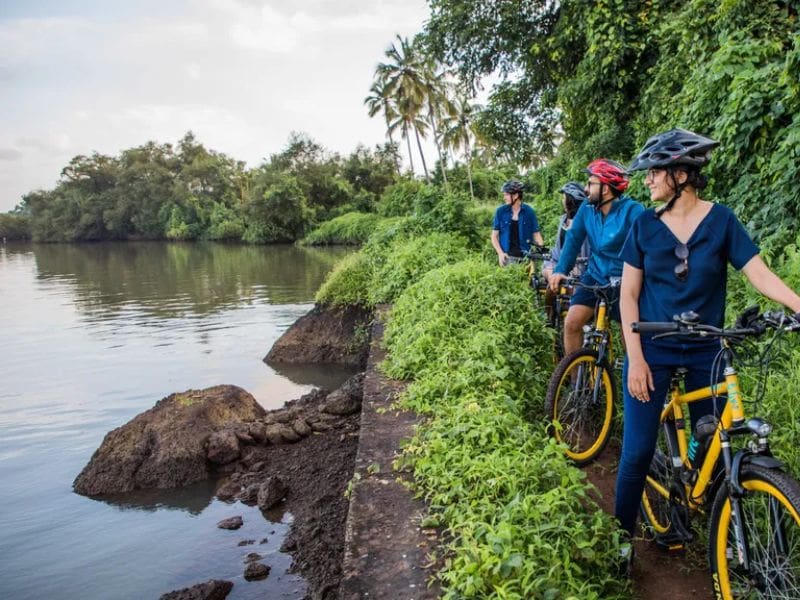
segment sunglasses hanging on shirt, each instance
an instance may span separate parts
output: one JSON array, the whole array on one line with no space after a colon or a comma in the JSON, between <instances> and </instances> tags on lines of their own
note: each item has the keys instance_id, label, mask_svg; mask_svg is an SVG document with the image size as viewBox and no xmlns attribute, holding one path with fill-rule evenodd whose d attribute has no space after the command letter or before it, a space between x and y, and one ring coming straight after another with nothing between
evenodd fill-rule
<instances>
[{"instance_id":1,"label":"sunglasses hanging on shirt","mask_svg":"<svg viewBox=\"0 0 800 600\"><path fill-rule=\"evenodd\" d=\"M689 271L688 261L689 253L688 245L681 243L675 247L674 252L675 256L682 262L675 266L674 271L675 276L679 281L684 282L687 280Z\"/></svg>"}]
</instances>

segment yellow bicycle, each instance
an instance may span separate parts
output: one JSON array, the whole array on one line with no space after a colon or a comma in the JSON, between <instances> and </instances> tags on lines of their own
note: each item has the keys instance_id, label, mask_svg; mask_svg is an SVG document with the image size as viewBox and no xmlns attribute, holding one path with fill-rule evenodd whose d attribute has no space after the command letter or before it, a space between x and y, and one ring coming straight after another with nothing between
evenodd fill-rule
<instances>
[{"instance_id":1,"label":"yellow bicycle","mask_svg":"<svg viewBox=\"0 0 800 600\"><path fill-rule=\"evenodd\" d=\"M689 524L691 514L704 511L710 504L708 554L715 596L722 600L749 598L800 598L800 484L784 470L782 463L771 455L769 441L772 426L760 417L746 417L731 348L747 339L763 335L768 329L779 333L800 330L800 321L779 313L759 313L757 306L740 316L734 328L722 329L697 323L697 314L686 313L672 323L633 323L633 330L642 333L700 339L720 338L719 362L724 368L724 383L685 393L679 391L683 372L676 373L662 413L658 447L652 461L641 503L641 511L645 527L665 549L679 549L694 538ZM694 434L688 442L683 405L724 394L728 397L721 415L712 415L693 424ZM733 441L748 437L748 442L734 452ZM696 452L692 461L690 447Z\"/></svg>"},{"instance_id":2,"label":"yellow bicycle","mask_svg":"<svg viewBox=\"0 0 800 600\"><path fill-rule=\"evenodd\" d=\"M534 297L537 305L545 311L547 319L547 325L554 330L553 347L553 357L555 366L564 358L563 325L569 306L574 287L570 282L575 280L567 278L563 281L558 293L549 297L547 280L541 273L538 263L551 260L551 255L548 249L544 247L533 246L523 257L528 260L527 271L530 285L534 292ZM576 266L581 269L589 262L587 257L579 257L576 261Z\"/></svg>"},{"instance_id":3,"label":"yellow bicycle","mask_svg":"<svg viewBox=\"0 0 800 600\"><path fill-rule=\"evenodd\" d=\"M551 377L545 397L545 413L551 425L549 432L560 442L566 445L566 455L580 466L587 464L596 458L604 448L610 437L618 392L614 372L616 365L614 355L610 325L609 308L612 301L612 291L619 287L619 279L614 279L610 284L599 286L588 286L575 279L567 278L567 284L591 289L600 299L597 305L593 324L585 327L582 348L564 357L557 365Z\"/></svg>"}]
</instances>

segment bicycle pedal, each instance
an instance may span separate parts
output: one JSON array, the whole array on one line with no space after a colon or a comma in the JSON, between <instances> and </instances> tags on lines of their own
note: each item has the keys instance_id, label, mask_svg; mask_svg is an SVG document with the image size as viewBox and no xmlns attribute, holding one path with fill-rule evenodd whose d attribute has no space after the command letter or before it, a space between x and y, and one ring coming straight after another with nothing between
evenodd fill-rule
<instances>
[{"instance_id":1,"label":"bicycle pedal","mask_svg":"<svg viewBox=\"0 0 800 600\"><path fill-rule=\"evenodd\" d=\"M673 534L657 535L655 540L656 545L661 551L672 554L680 554L686 551L688 543L684 536L676 533Z\"/></svg>"}]
</instances>

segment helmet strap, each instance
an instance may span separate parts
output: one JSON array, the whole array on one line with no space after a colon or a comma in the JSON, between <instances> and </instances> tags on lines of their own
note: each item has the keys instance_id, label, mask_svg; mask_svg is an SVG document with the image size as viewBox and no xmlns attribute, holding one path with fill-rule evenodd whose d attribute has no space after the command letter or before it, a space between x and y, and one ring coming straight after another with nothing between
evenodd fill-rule
<instances>
[{"instance_id":1,"label":"helmet strap","mask_svg":"<svg viewBox=\"0 0 800 600\"><path fill-rule=\"evenodd\" d=\"M661 218L663 214L671 210L677 200L682 194L689 181L687 176L687 180L680 184L678 184L674 168L668 168L667 171L671 179L673 187L675 191L672 197L663 208L657 210L655 214L656 218Z\"/></svg>"},{"instance_id":2,"label":"helmet strap","mask_svg":"<svg viewBox=\"0 0 800 600\"><path fill-rule=\"evenodd\" d=\"M590 201L595 210L599 210L603 206L613 201L616 197L612 195L611 199L603 200L602 198L606 184L600 181L600 199L597 203L593 203Z\"/></svg>"}]
</instances>

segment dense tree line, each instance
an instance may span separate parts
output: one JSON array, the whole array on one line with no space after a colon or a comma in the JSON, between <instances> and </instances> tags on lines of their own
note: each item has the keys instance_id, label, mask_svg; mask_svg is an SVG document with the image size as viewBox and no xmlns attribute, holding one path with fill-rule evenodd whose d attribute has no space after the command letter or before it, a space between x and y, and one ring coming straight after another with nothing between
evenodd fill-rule
<instances>
[{"instance_id":1,"label":"dense tree line","mask_svg":"<svg viewBox=\"0 0 800 600\"><path fill-rule=\"evenodd\" d=\"M473 127L480 142L524 165L548 164L534 175L546 192L553 192L593 157L606 156L628 162L650 135L679 125L722 141L708 170L712 182L708 195L733 207L759 240L770 240L775 249L795 239L800 208L800 27L797 2L785 0L601 0L592 3L581 0L478 0L468 3L457 0L430 0L431 15L420 41L436 59L458 72L468 87L489 74L501 75L501 82L492 88L488 103L473 115ZM634 192L645 193L641 185Z\"/></svg>"},{"instance_id":2,"label":"dense tree line","mask_svg":"<svg viewBox=\"0 0 800 600\"><path fill-rule=\"evenodd\" d=\"M201 239L242 241L257 243L293 241L300 238L317 223L351 210L371 211L385 187L397 181L396 150L391 144L373 149L359 147L346 157L330 153L304 134L293 134L286 147L254 169L246 169L244 163L204 147L190 132L175 145L150 142L142 146L125 150L117 157L98 154L74 157L62 171L61 178L53 190L29 192L14 211L0 216L0 235L10 239L31 238L38 241L82 241L152 239L189 240Z\"/></svg>"}]
</instances>

